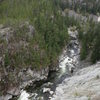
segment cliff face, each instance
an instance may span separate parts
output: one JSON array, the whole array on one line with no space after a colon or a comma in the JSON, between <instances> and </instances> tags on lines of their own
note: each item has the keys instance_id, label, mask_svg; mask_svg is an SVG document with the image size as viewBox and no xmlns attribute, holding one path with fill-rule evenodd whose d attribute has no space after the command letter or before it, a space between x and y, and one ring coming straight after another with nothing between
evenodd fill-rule
<instances>
[{"instance_id":1,"label":"cliff face","mask_svg":"<svg viewBox=\"0 0 100 100\"><path fill-rule=\"evenodd\" d=\"M100 63L97 63L97 64L90 66L86 68L84 68L78 71L75 75L70 78L66 78L56 89L56 91L52 99L50 100L99 100L100 98Z\"/></svg>"},{"instance_id":2,"label":"cliff face","mask_svg":"<svg viewBox=\"0 0 100 100\"><path fill-rule=\"evenodd\" d=\"M34 53L39 52L40 49L38 45L34 44L33 39L35 39L35 28L27 22L20 24L19 26L14 28L15 27L9 27L1 25L0 26L0 93L5 95L0 97L0 100L9 100L7 99L13 96L16 96L20 94L20 89L24 88L32 83L33 83L36 81L43 80L47 79L49 71L52 70L56 70L56 65L55 65L51 68L50 69L48 64L48 66L42 66L42 64L40 69L38 65L37 66L32 64L33 62L32 58L33 59L36 60L37 58L32 56L34 56L33 52ZM41 56L44 56L44 52L41 51Z\"/></svg>"}]
</instances>

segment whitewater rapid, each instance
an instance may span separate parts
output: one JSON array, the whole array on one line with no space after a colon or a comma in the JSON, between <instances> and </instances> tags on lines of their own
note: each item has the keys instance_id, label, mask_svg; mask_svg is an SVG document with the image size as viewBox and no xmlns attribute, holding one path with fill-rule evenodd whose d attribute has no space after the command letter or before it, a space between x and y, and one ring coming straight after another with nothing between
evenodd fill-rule
<instances>
[{"instance_id":1,"label":"whitewater rapid","mask_svg":"<svg viewBox=\"0 0 100 100\"><path fill-rule=\"evenodd\" d=\"M80 44L79 46L78 37L77 38L78 34L78 33L75 29L75 31L70 30L72 29L70 27L68 30L68 33L70 37L70 41L68 45L67 45L63 51L61 56L59 56L59 71L55 73L57 74L52 73L53 77L54 78L49 79L49 81L43 84L41 84L43 85L38 88L41 88L35 91L37 92L29 93L28 93L24 90L22 91L20 96L18 100L40 100L40 99L43 100L48 100L52 98L52 97L55 93L55 91L59 84L60 84L71 75L70 70L71 72L71 68L74 68L74 72L76 70L79 62ZM32 98L30 99L29 98L32 96ZM51 81L52 80L54 81Z\"/></svg>"}]
</instances>

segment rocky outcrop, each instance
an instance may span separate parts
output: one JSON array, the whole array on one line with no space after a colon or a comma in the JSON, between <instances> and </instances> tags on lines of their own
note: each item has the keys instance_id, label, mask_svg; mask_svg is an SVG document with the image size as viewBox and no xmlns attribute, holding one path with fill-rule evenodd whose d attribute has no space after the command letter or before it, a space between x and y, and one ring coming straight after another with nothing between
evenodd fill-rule
<instances>
[{"instance_id":1,"label":"rocky outcrop","mask_svg":"<svg viewBox=\"0 0 100 100\"><path fill-rule=\"evenodd\" d=\"M73 10L67 9L65 9L63 13L62 12L63 16L66 16L71 17L78 21L84 22L91 21L95 22L99 22L99 16L91 14L85 15L80 14L82 13L78 13Z\"/></svg>"},{"instance_id":2,"label":"rocky outcrop","mask_svg":"<svg viewBox=\"0 0 100 100\"><path fill-rule=\"evenodd\" d=\"M20 94L22 88L23 90L25 87L31 85L29 84L34 84L35 80L36 81L46 80L48 76L50 70L56 70L56 67L50 68L48 66L38 69L32 68L32 66L23 66L21 67L17 63L15 67L13 61L14 63L15 58L12 58L12 60L13 65L10 65L9 62L11 59L7 58L8 56L7 57L6 53L10 54L10 58L11 57L15 56L18 51L18 55L21 55L20 52L23 53L24 51L21 52L21 50L28 48L29 44L30 43L26 40L30 39L28 40L34 39L35 32L35 28L31 25L30 26L29 22L24 22L26 23L22 23L16 28L8 27L1 25L0 26L0 89L1 95L3 91L4 93L4 95L0 96L0 100L8 100L14 96L16 96ZM36 47L33 47L34 50L37 50L38 46L34 46ZM27 51L24 55L29 52Z\"/></svg>"},{"instance_id":3,"label":"rocky outcrop","mask_svg":"<svg viewBox=\"0 0 100 100\"><path fill-rule=\"evenodd\" d=\"M30 86L30 85L35 83L33 82L44 80L46 80L48 76L49 70L48 66L47 68L43 69L42 69L39 71L31 70L30 68L25 72L20 71L18 75L18 76L15 77L20 77L21 80L19 85L16 86L11 88L6 91L6 95L4 95L0 96L0 100L8 100L12 98L14 96L18 96L21 92L21 90L28 86Z\"/></svg>"},{"instance_id":4,"label":"rocky outcrop","mask_svg":"<svg viewBox=\"0 0 100 100\"><path fill-rule=\"evenodd\" d=\"M39 70L31 70L30 68L25 72L19 72L19 77L21 78L22 82L20 86L20 88L25 88L27 86L31 86L29 85L34 84L35 80L36 81L46 80L48 76L49 70L48 66L47 68L46 68Z\"/></svg>"},{"instance_id":5,"label":"rocky outcrop","mask_svg":"<svg viewBox=\"0 0 100 100\"><path fill-rule=\"evenodd\" d=\"M56 89L56 90L55 94L51 100L99 100L100 98L100 63L97 63L97 64L90 66L86 68L84 68L76 72L75 75L69 78L66 78Z\"/></svg>"}]
</instances>

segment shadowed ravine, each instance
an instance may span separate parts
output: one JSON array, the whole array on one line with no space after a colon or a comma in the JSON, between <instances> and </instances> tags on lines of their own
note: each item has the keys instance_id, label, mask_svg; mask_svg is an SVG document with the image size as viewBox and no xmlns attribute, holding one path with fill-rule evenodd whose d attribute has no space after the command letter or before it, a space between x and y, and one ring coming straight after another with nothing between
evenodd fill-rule
<instances>
[{"instance_id":1,"label":"shadowed ravine","mask_svg":"<svg viewBox=\"0 0 100 100\"><path fill-rule=\"evenodd\" d=\"M72 76L77 69L78 64L79 62L79 58L80 46L78 40L78 36L77 38L78 32L76 31L71 31L71 28L69 28L68 32L70 37L70 41L68 45L67 45L63 51L62 55L59 58L59 68L57 72L50 72L47 80L46 81L36 82L35 83L35 88L34 85L29 86L31 87L26 88L26 91L22 91L22 93L19 99L20 100L28 100L29 97L32 100L49 100L52 96L54 93L57 86L65 79ZM26 92L27 90L27 94Z\"/></svg>"}]
</instances>

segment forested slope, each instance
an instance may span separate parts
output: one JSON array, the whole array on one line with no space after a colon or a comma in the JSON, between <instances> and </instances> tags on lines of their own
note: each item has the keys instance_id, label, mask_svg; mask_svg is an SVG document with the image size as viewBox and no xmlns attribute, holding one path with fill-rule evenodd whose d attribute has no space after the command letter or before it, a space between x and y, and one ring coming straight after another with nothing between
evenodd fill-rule
<instances>
[{"instance_id":1,"label":"forested slope","mask_svg":"<svg viewBox=\"0 0 100 100\"><path fill-rule=\"evenodd\" d=\"M76 11L77 12L79 12L85 14L89 13L92 14L96 15L100 14L100 1L98 0L60 0L60 5L62 9L68 8Z\"/></svg>"},{"instance_id":2,"label":"forested slope","mask_svg":"<svg viewBox=\"0 0 100 100\"><path fill-rule=\"evenodd\" d=\"M86 14L92 14L99 15L100 11L100 4L99 0L46 0L0 0L0 81L0 88L1 94L6 92L7 88L9 87L13 87L12 84L14 85L18 85L20 80L21 80L19 76L15 82L15 76L19 75L20 70L26 70L29 68L33 70L38 70L49 67L50 68L56 66L58 63L58 58L63 49L70 39L68 35L68 27L71 26L76 26L79 32L79 37L81 45L82 43L81 54L81 60L82 60L86 59L89 54L91 53L91 61L94 63L100 60L100 28L99 30L100 24L88 21L85 23L78 22L73 19L75 18L70 18L67 16L63 16L62 14L62 10L66 9L66 8L74 10L79 13Z\"/></svg>"},{"instance_id":3,"label":"forested slope","mask_svg":"<svg viewBox=\"0 0 100 100\"><path fill-rule=\"evenodd\" d=\"M90 22L87 26L86 25L87 28L88 26L87 31L85 27L85 31L83 27L81 27L81 29L79 31L79 37L82 44L81 53L80 58L81 56L81 60L83 60L87 58L89 54L90 56L91 62L94 63L96 63L99 59L100 61L100 23L96 23L96 24Z\"/></svg>"},{"instance_id":4,"label":"forested slope","mask_svg":"<svg viewBox=\"0 0 100 100\"><path fill-rule=\"evenodd\" d=\"M43 68L44 70L49 67L51 70L54 66L56 67L58 63L58 58L62 50L69 40L67 28L69 25L73 25L74 21L70 23L70 18L66 17L62 17L61 10L58 3L53 0L3 0L0 4L0 81L0 88L1 94L6 92L10 89L19 85L22 80L22 79L27 80L25 73L27 73L28 69L34 70L38 70L42 71ZM28 76L31 80L33 76ZM48 72L44 74L48 76ZM20 74L20 72L23 73L23 74Z\"/></svg>"},{"instance_id":5,"label":"forested slope","mask_svg":"<svg viewBox=\"0 0 100 100\"><path fill-rule=\"evenodd\" d=\"M67 26L67 18L64 18L61 14L60 8L55 3L53 0L49 1L45 0L39 1L41 0L4 0L0 5L0 21L1 25L3 23L5 26L12 27L15 32L11 33L14 35L7 41L0 38L0 42L1 44L5 44L8 42L8 45L6 45L4 51L6 55L5 56L6 67L12 64L14 67L21 66L25 67L23 66L35 65L32 67L40 67L47 66L51 64L51 62L56 62L57 58L57 57L61 51L61 50L67 42L68 41ZM14 53L11 57L11 50L9 50L9 45L11 45L13 43L17 43L21 41L23 41L29 44L26 48L21 47L21 49L19 50L18 51L14 50ZM29 23L34 28L32 33L34 36L30 38L32 39L27 39L27 36L24 35L26 35L28 30L27 28L28 26L24 23ZM18 61L16 65L16 63L15 59ZM36 48L38 50L33 50ZM23 26L23 28L19 27L22 26ZM22 49L24 50L20 51ZM28 54L26 53L27 51L28 53ZM24 24L26 25L21 25ZM23 54L21 53L24 52ZM10 62L9 60L10 57ZM19 62L22 61L21 63ZM19 56L20 54L20 58ZM11 61L12 59L13 61ZM18 36L15 36L16 35ZM13 41L14 39L14 42ZM15 45L17 44L14 44ZM23 64L25 65L22 65ZM12 63L13 62L13 64Z\"/></svg>"}]
</instances>

